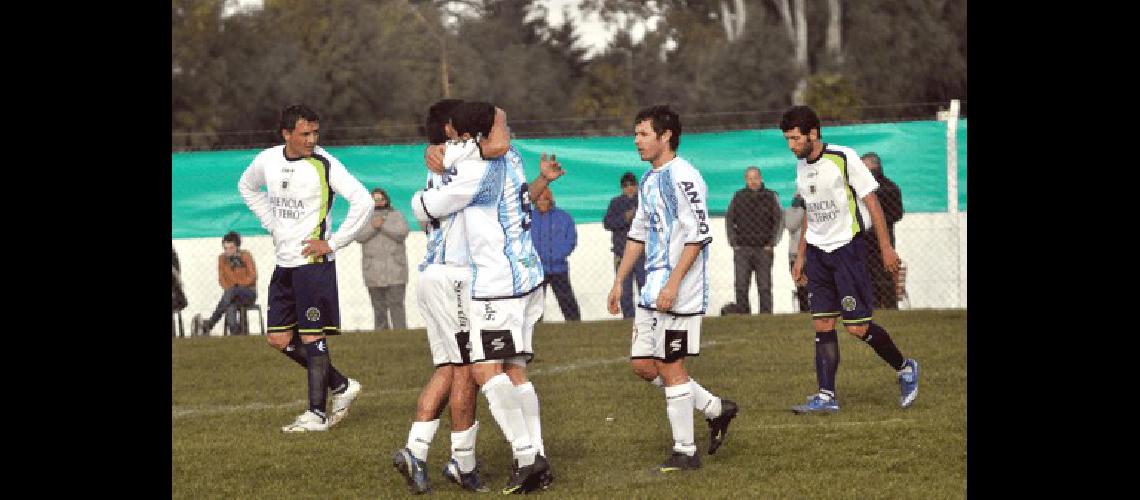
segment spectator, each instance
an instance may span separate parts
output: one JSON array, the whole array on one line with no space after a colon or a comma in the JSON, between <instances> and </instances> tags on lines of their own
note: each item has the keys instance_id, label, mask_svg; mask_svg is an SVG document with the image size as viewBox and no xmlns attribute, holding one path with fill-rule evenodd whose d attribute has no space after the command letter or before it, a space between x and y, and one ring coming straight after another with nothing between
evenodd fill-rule
<instances>
[{"instance_id":1,"label":"spectator","mask_svg":"<svg viewBox=\"0 0 1140 500\"><path fill-rule=\"evenodd\" d=\"M802 229L805 206L804 199L796 193L789 208L784 213L784 224L789 236L788 254L789 270L794 265L798 249L798 243ZM810 310L807 298L806 276L801 276L800 282L796 283L796 298L799 312L806 312Z\"/></svg>"},{"instance_id":2,"label":"spectator","mask_svg":"<svg viewBox=\"0 0 1140 500\"><path fill-rule=\"evenodd\" d=\"M551 285L565 320L570 321L580 321L580 311L569 280L567 258L577 245L577 234L573 219L568 213L554 207L553 193L549 188L542 191L534 201L532 212L531 232L535 248L539 255L545 275L544 289L547 284Z\"/></svg>"},{"instance_id":3,"label":"spectator","mask_svg":"<svg viewBox=\"0 0 1140 500\"><path fill-rule=\"evenodd\" d=\"M405 291L408 273L405 240L409 231L405 217L398 211L393 209L386 191L378 187L372 190L374 209L370 223L365 225L353 238L362 246L362 272L370 297L374 313L375 330L406 329L405 310Z\"/></svg>"},{"instance_id":4,"label":"spectator","mask_svg":"<svg viewBox=\"0 0 1140 500\"><path fill-rule=\"evenodd\" d=\"M180 263L176 251L172 244L172 311L176 312L181 310L187 306L187 300L184 293L182 281L180 277Z\"/></svg>"},{"instance_id":5,"label":"spectator","mask_svg":"<svg viewBox=\"0 0 1140 500\"><path fill-rule=\"evenodd\" d=\"M750 313L749 290L752 274L756 274L759 307L758 312L764 314L772 314L771 272L774 248L781 237L782 216L777 193L764 187L760 170L757 166L749 166L745 172L746 187L736 192L728 207L725 221L728 241L734 252L736 310L742 313Z\"/></svg>"},{"instance_id":6,"label":"spectator","mask_svg":"<svg viewBox=\"0 0 1140 500\"><path fill-rule=\"evenodd\" d=\"M895 237L894 226L904 216L901 191L897 184L892 181L883 174L880 157L874 152L869 152L860 157L880 186L876 192L885 220L892 248L897 248ZM873 308L878 309L898 309L895 277L884 267L876 232L867 230L866 235L870 244L867 253L868 270L871 277L873 293Z\"/></svg>"},{"instance_id":7,"label":"spectator","mask_svg":"<svg viewBox=\"0 0 1140 500\"><path fill-rule=\"evenodd\" d=\"M241 241L240 234L235 231L229 231L222 239L224 252L218 256L218 281L224 292L211 316L203 322L200 314L196 314L192 321L192 335L208 335L220 318L225 314L227 323L235 328L238 323L238 304L253 304L256 300L255 288L257 276L255 265L250 251L240 249Z\"/></svg>"},{"instance_id":8,"label":"spectator","mask_svg":"<svg viewBox=\"0 0 1140 500\"><path fill-rule=\"evenodd\" d=\"M605 229L612 232L612 251L614 255L614 266L615 272L620 266L630 225L638 203L638 180L632 172L626 172L621 178L620 182L622 194L611 199L603 223ZM635 310L632 298L633 294L633 282L636 277L638 293L645 284L646 275L644 263L645 254L641 253L634 264L632 273L626 277L622 285L622 292L620 298L620 305L623 318L628 319L634 317Z\"/></svg>"}]
</instances>

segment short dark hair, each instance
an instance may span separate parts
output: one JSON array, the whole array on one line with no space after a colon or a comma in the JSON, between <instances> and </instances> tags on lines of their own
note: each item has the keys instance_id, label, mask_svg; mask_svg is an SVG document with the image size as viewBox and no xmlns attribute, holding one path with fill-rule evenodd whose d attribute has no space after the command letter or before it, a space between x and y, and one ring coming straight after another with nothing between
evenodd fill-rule
<instances>
[{"instance_id":1,"label":"short dark hair","mask_svg":"<svg viewBox=\"0 0 1140 500\"><path fill-rule=\"evenodd\" d=\"M425 133L430 144L440 144L446 141L447 137L444 127L449 122L453 109L464 101L458 99L442 99L434 104L429 108L427 118L425 124Z\"/></svg>"},{"instance_id":2,"label":"short dark hair","mask_svg":"<svg viewBox=\"0 0 1140 500\"><path fill-rule=\"evenodd\" d=\"M635 175L631 172L626 171L622 176L620 182L622 186L629 185L627 184L637 185L638 181Z\"/></svg>"},{"instance_id":3,"label":"short dark hair","mask_svg":"<svg viewBox=\"0 0 1140 500\"><path fill-rule=\"evenodd\" d=\"M495 106L487 102L463 102L453 108L451 115L451 122L457 133L461 135L467 133L474 137L480 135L485 136L489 135L493 124L496 111Z\"/></svg>"},{"instance_id":4,"label":"short dark hair","mask_svg":"<svg viewBox=\"0 0 1140 500\"><path fill-rule=\"evenodd\" d=\"M878 154L874 152L869 152L862 155L861 158L864 162L868 159L873 159L880 169L882 169L882 161Z\"/></svg>"},{"instance_id":5,"label":"short dark hair","mask_svg":"<svg viewBox=\"0 0 1140 500\"><path fill-rule=\"evenodd\" d=\"M233 242L236 246L241 247L241 238L240 234L235 231L230 231L224 235L222 240L223 244L227 242Z\"/></svg>"},{"instance_id":6,"label":"short dark hair","mask_svg":"<svg viewBox=\"0 0 1140 500\"><path fill-rule=\"evenodd\" d=\"M284 130L293 131L298 120L302 118L310 122L319 122L319 117L315 111L308 107L302 104L290 105L282 111L280 118L279 129Z\"/></svg>"},{"instance_id":7,"label":"short dark hair","mask_svg":"<svg viewBox=\"0 0 1140 500\"><path fill-rule=\"evenodd\" d=\"M819 131L819 137L822 138L822 132L819 118L812 108L802 105L789 108L783 115L780 124L781 131L789 131L798 127L802 134L808 135L813 128Z\"/></svg>"},{"instance_id":8,"label":"short dark hair","mask_svg":"<svg viewBox=\"0 0 1140 500\"><path fill-rule=\"evenodd\" d=\"M668 130L673 131L669 142L671 149L675 152L678 150L680 137L682 133L682 125L678 114L670 109L668 105L656 105L639 110L634 122L634 126L646 120L650 120L653 129L657 136L660 136L664 131Z\"/></svg>"}]
</instances>

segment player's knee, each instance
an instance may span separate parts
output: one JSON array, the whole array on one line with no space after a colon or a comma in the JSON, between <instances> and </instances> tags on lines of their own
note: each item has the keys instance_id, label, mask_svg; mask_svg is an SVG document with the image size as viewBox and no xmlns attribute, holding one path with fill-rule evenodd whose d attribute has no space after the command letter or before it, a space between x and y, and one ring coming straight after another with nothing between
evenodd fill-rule
<instances>
[{"instance_id":1,"label":"player's knee","mask_svg":"<svg viewBox=\"0 0 1140 500\"><path fill-rule=\"evenodd\" d=\"M851 334L856 337L862 339L865 337L869 328L869 324L860 324L858 325L845 325L846 330Z\"/></svg>"},{"instance_id":2,"label":"player's knee","mask_svg":"<svg viewBox=\"0 0 1140 500\"><path fill-rule=\"evenodd\" d=\"M274 348L278 350L284 350L289 344L292 336L287 332L284 333L271 333L266 336L266 341Z\"/></svg>"},{"instance_id":3,"label":"player's knee","mask_svg":"<svg viewBox=\"0 0 1140 500\"><path fill-rule=\"evenodd\" d=\"M646 381L653 381L658 375L657 369L652 360L644 359L631 360L631 367L636 375Z\"/></svg>"},{"instance_id":4,"label":"player's knee","mask_svg":"<svg viewBox=\"0 0 1140 500\"><path fill-rule=\"evenodd\" d=\"M832 330L835 328L835 318L831 317L829 318L818 318L813 320L814 325L816 332L824 332Z\"/></svg>"}]
</instances>

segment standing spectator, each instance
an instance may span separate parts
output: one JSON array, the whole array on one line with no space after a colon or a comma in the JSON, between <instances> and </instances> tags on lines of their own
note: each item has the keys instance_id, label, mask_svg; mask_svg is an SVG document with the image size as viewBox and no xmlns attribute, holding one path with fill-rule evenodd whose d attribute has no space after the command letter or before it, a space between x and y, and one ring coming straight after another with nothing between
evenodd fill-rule
<instances>
[{"instance_id":1,"label":"standing spectator","mask_svg":"<svg viewBox=\"0 0 1140 500\"><path fill-rule=\"evenodd\" d=\"M748 166L745 172L746 187L736 192L728 207L725 221L728 241L734 252L736 311L743 313L750 313L749 290L752 274L756 274L759 308L758 313L772 314L771 272L773 257L773 250L781 236L782 213L776 193L764 187L760 170L757 166Z\"/></svg>"},{"instance_id":2,"label":"standing spectator","mask_svg":"<svg viewBox=\"0 0 1140 500\"><path fill-rule=\"evenodd\" d=\"M784 213L784 224L789 236L788 252L789 270L793 268L798 252L798 243L803 226L803 218L805 211L805 203L803 197L796 193L790 206ZM799 281L795 282L796 290L796 297L799 312L809 312L806 284L806 276L802 276Z\"/></svg>"},{"instance_id":3,"label":"standing spectator","mask_svg":"<svg viewBox=\"0 0 1140 500\"><path fill-rule=\"evenodd\" d=\"M877 194L887 226L887 230L892 248L896 247L894 227L904 214L900 187L882 173L881 158L874 152L867 152L861 158L879 185ZM872 281L874 309L897 309L898 305L894 274L888 272L884 266L876 232L870 230L866 235L870 244L867 252L868 268Z\"/></svg>"},{"instance_id":4,"label":"standing spectator","mask_svg":"<svg viewBox=\"0 0 1140 500\"><path fill-rule=\"evenodd\" d=\"M374 315L375 330L406 329L405 310L405 291L408 273L405 240L409 231L406 220L400 212L393 209L386 191L378 187L371 191L375 207L369 222L353 238L362 246L362 274L371 299Z\"/></svg>"},{"instance_id":5,"label":"standing spectator","mask_svg":"<svg viewBox=\"0 0 1140 500\"><path fill-rule=\"evenodd\" d=\"M569 280L567 258L576 246L577 240L576 229L572 217L566 212L554 207L553 193L549 188L540 193L534 201L535 208L532 212L531 232L535 247L542 262L545 275L544 289L548 282L553 289L564 318L568 321L580 321L580 311Z\"/></svg>"},{"instance_id":6,"label":"standing spectator","mask_svg":"<svg viewBox=\"0 0 1140 500\"><path fill-rule=\"evenodd\" d=\"M625 247L627 236L638 202L638 180L632 172L626 172L620 179L622 194L611 199L603 223L605 229L612 232L612 251L614 255L614 265L615 273L620 266ZM646 275L644 263L644 253L640 253L633 267L633 272L626 277L622 285L622 293L620 299L620 305L623 318L628 319L634 317L635 310L632 298L633 282L636 277L639 294L641 289L645 284Z\"/></svg>"},{"instance_id":7,"label":"standing spectator","mask_svg":"<svg viewBox=\"0 0 1140 500\"><path fill-rule=\"evenodd\" d=\"M203 322L200 314L196 314L192 321L192 335L207 335L222 316L226 315L227 324L236 326L238 322L237 305L242 304L253 304L256 299L256 268L250 251L240 249L241 238L238 232L231 231L223 236L223 253L218 256L218 281L224 292L211 316Z\"/></svg>"}]
</instances>

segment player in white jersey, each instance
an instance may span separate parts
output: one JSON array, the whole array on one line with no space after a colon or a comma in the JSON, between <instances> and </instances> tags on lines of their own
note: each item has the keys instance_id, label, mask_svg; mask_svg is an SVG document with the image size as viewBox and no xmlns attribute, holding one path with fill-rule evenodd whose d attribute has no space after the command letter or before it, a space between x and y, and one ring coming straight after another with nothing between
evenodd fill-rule
<instances>
[{"instance_id":1,"label":"player in white jersey","mask_svg":"<svg viewBox=\"0 0 1140 500\"><path fill-rule=\"evenodd\" d=\"M426 324L426 332L435 369L417 399L416 416L408 435L406 446L395 454L392 463L414 493L425 493L431 490L426 463L431 442L440 423L439 418L445 404L450 406L452 457L444 468L444 476L468 491L488 491L480 479L474 450L478 426L475 416L475 402L478 387L470 373L470 347L469 334L471 260L467 251L466 224L461 212L419 221L428 229L425 259L418 267L420 272L417 284L417 303ZM446 127L451 110L463 101L455 99L445 99L434 104L429 110L425 127L430 144L443 144L447 139ZM427 189L448 184L453 180L448 173L428 172L426 183ZM488 140L509 143L505 130L498 130Z\"/></svg>"},{"instance_id":2,"label":"player in white jersey","mask_svg":"<svg viewBox=\"0 0 1140 500\"><path fill-rule=\"evenodd\" d=\"M661 473L699 468L693 429L693 410L702 411L710 427L709 455L714 454L724 441L729 423L739 411L736 403L713 395L689 376L684 366L685 357L699 355L701 319L708 306L708 245L712 240L707 221L707 188L698 170L676 154L682 129L679 116L666 106L653 106L640 111L635 118L635 144L642 159L652 166L640 179L638 205L627 236L628 241L608 299L609 313L619 314L622 283L644 249L647 277L638 299L631 346L631 367L638 376L665 391L667 415L674 441L671 455L657 468Z\"/></svg>"},{"instance_id":3,"label":"player in white jersey","mask_svg":"<svg viewBox=\"0 0 1140 500\"><path fill-rule=\"evenodd\" d=\"M461 211L465 221L472 266L471 290L472 298L471 361L476 363L472 372L488 401L490 410L511 444L517 464L503 493L524 492L549 485L552 480L542 441L538 399L532 383L527 380L525 366L533 356L533 326L543 311L542 266L530 238L530 196L545 189L547 183L561 175L562 171L555 158L542 157L539 176L529 184L526 180L521 157L512 146L503 157L488 160L475 139L490 132L493 120L502 112L487 103L463 103L452 113L452 125L458 140L447 145L444 165L452 179L449 184L418 193L411 200L418 217L437 217Z\"/></svg>"},{"instance_id":4,"label":"player in white jersey","mask_svg":"<svg viewBox=\"0 0 1140 500\"><path fill-rule=\"evenodd\" d=\"M879 185L854 149L821 142L820 119L809 106L794 106L783 115L780 126L789 148L798 159L796 170L796 191L806 203L802 236L797 243L799 250L791 271L793 279L798 283L806 277L815 332L815 361L819 391L808 398L807 404L792 406L796 414L831 413L839 411L835 388L835 379L840 358L835 326L835 319L842 315L846 330L872 347L876 353L896 371L900 388L900 405L904 408L911 406L917 394L919 370L916 360L904 358L886 330L872 321L873 292L866 266L867 228L876 231L885 268L892 273L898 273L899 259L890 243L883 214L875 192Z\"/></svg>"},{"instance_id":5,"label":"player in white jersey","mask_svg":"<svg viewBox=\"0 0 1140 500\"><path fill-rule=\"evenodd\" d=\"M324 431L344 418L351 403L360 392L361 386L356 380L346 378L332 366L326 335L339 335L339 309L335 261L335 251L351 243L354 235L366 222L373 203L367 191L338 160L316 144L319 134L318 115L306 106L294 105L282 111L279 128L286 144L264 150L255 157L238 181L238 189L245 202L272 236L276 251L276 266L269 285L267 342L308 370L309 409L281 430L288 432ZM350 201L349 211L337 232L332 233L329 213L338 192ZM332 409L325 414L326 397L330 388L332 392Z\"/></svg>"}]
</instances>

